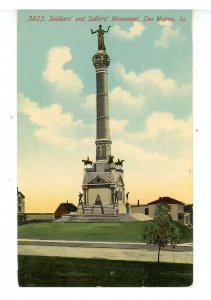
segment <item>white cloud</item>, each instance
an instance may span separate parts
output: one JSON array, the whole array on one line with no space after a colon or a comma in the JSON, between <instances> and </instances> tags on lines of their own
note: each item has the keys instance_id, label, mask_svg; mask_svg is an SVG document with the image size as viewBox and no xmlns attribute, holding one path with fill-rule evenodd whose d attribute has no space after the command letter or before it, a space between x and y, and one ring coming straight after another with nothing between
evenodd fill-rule
<instances>
[{"instance_id":1,"label":"white cloud","mask_svg":"<svg viewBox=\"0 0 211 300\"><path fill-rule=\"evenodd\" d=\"M114 25L114 27L112 29L112 33L116 36L117 36L122 40L132 40L142 35L143 31L144 31L145 27L142 23L138 22L134 22L132 26L130 27L128 31L124 30L121 29L119 25Z\"/></svg>"},{"instance_id":2,"label":"white cloud","mask_svg":"<svg viewBox=\"0 0 211 300\"><path fill-rule=\"evenodd\" d=\"M154 153L146 151L142 148L122 140L115 140L112 145L112 153L116 159L119 157L125 160L124 165L125 174L124 174L127 191L130 191L130 203L137 203L138 198L143 204L156 199L160 196L169 196L182 201L192 202L192 178L189 170L192 168L192 156L188 155L181 157L171 158L155 151Z\"/></svg>"},{"instance_id":3,"label":"white cloud","mask_svg":"<svg viewBox=\"0 0 211 300\"><path fill-rule=\"evenodd\" d=\"M179 200L191 202L192 178L189 171L192 167L192 156L190 150L183 155L172 158L164 153L160 153L156 138L165 131L171 132L175 138L175 144L180 143L190 139L191 125L191 119L186 121L175 119L170 113L155 113L148 118L146 122L146 128L136 136L127 136L125 132L128 121L125 119L119 120L111 119L111 132L118 134L119 138L113 140L112 147L112 154L117 158L124 159L125 181L127 191L130 191L130 203L136 203L139 198L142 203L157 199L160 196L170 196ZM55 153L49 153L50 158L46 169L51 173L56 175L49 176L48 181L53 187L59 182L62 188L68 189L69 184L74 193L70 196L74 198L77 194L78 188L81 184L83 167L81 160L89 155L91 160L95 160L95 149L94 138L78 139L77 134L83 124L79 121L75 121L70 113L63 113L61 105L53 104L42 109L36 102L21 94L19 97L19 112L24 113L32 123L40 127L35 130L36 137L44 142L59 146L59 162L57 162ZM142 146L134 144L137 139L144 141L151 140L154 142L156 151L151 151L147 150ZM71 166L71 168L67 168L65 175L68 179L63 188L62 172L66 170L66 166ZM42 173L44 161L38 163ZM37 180L38 186L43 184L43 180ZM27 175L32 179L32 174L28 171ZM74 179L70 176L75 173ZM68 133L74 132L72 136ZM182 143L183 150L185 149Z\"/></svg>"},{"instance_id":4,"label":"white cloud","mask_svg":"<svg viewBox=\"0 0 211 300\"><path fill-rule=\"evenodd\" d=\"M43 74L44 79L51 83L55 85L57 92L64 92L74 94L79 94L83 88L83 83L81 79L79 77L73 70L64 68L64 65L72 60L72 58L71 49L67 47L54 47L49 50L48 55L48 59L46 68Z\"/></svg>"},{"instance_id":5,"label":"white cloud","mask_svg":"<svg viewBox=\"0 0 211 300\"><path fill-rule=\"evenodd\" d=\"M181 34L181 28L180 28L173 30L172 27L173 26L172 22L168 21L163 21L165 22L159 22L159 25L163 27L159 39L155 40L154 42L154 46L157 47L162 47L165 49L169 48L170 45L175 44L181 43L185 41L185 37Z\"/></svg>"},{"instance_id":6,"label":"white cloud","mask_svg":"<svg viewBox=\"0 0 211 300\"><path fill-rule=\"evenodd\" d=\"M109 94L109 102L111 102L113 106L113 104L119 105L125 107L129 107L135 109L139 108L142 104L144 100L144 97L140 96L141 97L136 97L134 96L128 91L119 86L114 88L113 88ZM89 109L88 110L92 109L93 110L96 106L96 96L95 94L91 94L87 96L86 95L85 102L80 105L85 109Z\"/></svg>"},{"instance_id":7,"label":"white cloud","mask_svg":"<svg viewBox=\"0 0 211 300\"><path fill-rule=\"evenodd\" d=\"M188 155L191 156L192 154L192 117L190 117L186 120L182 119L175 119L172 113L166 112L157 112L152 114L146 119L145 126L144 130L135 133L131 133L125 132L123 138L131 143L139 146L145 150L150 153L159 153L167 157L180 157Z\"/></svg>"},{"instance_id":8,"label":"white cloud","mask_svg":"<svg viewBox=\"0 0 211 300\"><path fill-rule=\"evenodd\" d=\"M24 94L19 94L19 104L18 111L25 114L29 118L30 122L34 124L39 126L41 128L35 129L35 136L41 140L48 143L56 145L61 146L67 147L74 146L75 142L71 137L75 135L77 131L81 129L84 125L81 120L75 121L70 113L64 113L61 106L57 104L53 104L47 107L43 108L39 107L38 103L23 95Z\"/></svg>"},{"instance_id":9,"label":"white cloud","mask_svg":"<svg viewBox=\"0 0 211 300\"><path fill-rule=\"evenodd\" d=\"M91 94L87 96L86 95L85 102L81 104L82 108L90 110L91 109L95 108L96 106L96 96L95 94Z\"/></svg>"},{"instance_id":10,"label":"white cloud","mask_svg":"<svg viewBox=\"0 0 211 300\"><path fill-rule=\"evenodd\" d=\"M135 108L135 109L139 108L142 104L144 100L144 97L141 96L137 97L133 96L129 91L125 90L121 87L120 86L115 88L110 92L109 97L109 99L115 104L120 105L126 107Z\"/></svg>"},{"instance_id":11,"label":"white cloud","mask_svg":"<svg viewBox=\"0 0 211 300\"><path fill-rule=\"evenodd\" d=\"M110 119L110 126L112 134L114 133L118 133L124 131L127 124L128 124L128 120L124 119L122 120Z\"/></svg>"},{"instance_id":12,"label":"white cloud","mask_svg":"<svg viewBox=\"0 0 211 300\"><path fill-rule=\"evenodd\" d=\"M125 68L120 63L115 67L118 78L121 79L128 85L129 91L131 90L136 97L141 97L146 100L144 101L145 107L148 111L154 111L159 110L166 111L170 110L176 112L174 111L179 111L184 115L182 116L187 116L191 114L191 108L190 104L192 100L192 84L190 83L179 84L173 79L168 77L164 74L162 70L158 69L153 69L147 70L141 73L137 73L133 71L126 72Z\"/></svg>"},{"instance_id":13,"label":"white cloud","mask_svg":"<svg viewBox=\"0 0 211 300\"><path fill-rule=\"evenodd\" d=\"M165 94L172 94L176 91L177 87L177 86L176 82L172 79L168 78L166 78L165 74L159 69L151 69L144 72L138 74L133 71L127 73L122 65L118 64L116 67L117 74L131 87L132 87L137 90L141 90L144 92L148 90L152 90L155 87Z\"/></svg>"},{"instance_id":14,"label":"white cloud","mask_svg":"<svg viewBox=\"0 0 211 300\"><path fill-rule=\"evenodd\" d=\"M164 131L170 132L174 132L175 135L190 141L192 137L192 119L190 116L188 120L179 119L175 119L173 115L174 114L172 114L168 112L159 112L161 113L156 112L147 118L146 123L145 131L142 132L136 135L139 139L149 139L154 138Z\"/></svg>"}]
</instances>

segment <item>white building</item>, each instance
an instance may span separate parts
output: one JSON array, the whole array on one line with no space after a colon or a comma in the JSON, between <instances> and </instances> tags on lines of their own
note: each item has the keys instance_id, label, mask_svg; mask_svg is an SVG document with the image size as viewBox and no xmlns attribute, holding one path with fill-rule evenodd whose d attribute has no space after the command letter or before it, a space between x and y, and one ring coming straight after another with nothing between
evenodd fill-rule
<instances>
[{"instance_id":1,"label":"white building","mask_svg":"<svg viewBox=\"0 0 211 300\"><path fill-rule=\"evenodd\" d=\"M17 187L17 208L18 218L18 222L23 221L21 220L25 220L25 197L18 189Z\"/></svg>"},{"instance_id":2,"label":"white building","mask_svg":"<svg viewBox=\"0 0 211 300\"><path fill-rule=\"evenodd\" d=\"M25 197L18 189L17 187L17 199L18 207L17 209L18 213L25 213Z\"/></svg>"},{"instance_id":3,"label":"white building","mask_svg":"<svg viewBox=\"0 0 211 300\"><path fill-rule=\"evenodd\" d=\"M161 203L165 203L169 206L169 211L173 219L173 220L181 222L183 224L190 224L190 213L185 212L185 203L169 197L160 197L159 199L148 203L149 204L143 205L131 205L131 212L134 213L138 213L138 212L149 216L150 217L154 218L154 214L155 210L157 204Z\"/></svg>"}]
</instances>

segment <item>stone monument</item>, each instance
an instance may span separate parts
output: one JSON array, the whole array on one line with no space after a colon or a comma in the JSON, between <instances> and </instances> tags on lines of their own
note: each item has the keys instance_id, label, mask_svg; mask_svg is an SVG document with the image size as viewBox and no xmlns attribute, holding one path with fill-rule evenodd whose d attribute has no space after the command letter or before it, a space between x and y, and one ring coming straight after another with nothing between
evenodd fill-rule
<instances>
[{"instance_id":1,"label":"stone monument","mask_svg":"<svg viewBox=\"0 0 211 300\"><path fill-rule=\"evenodd\" d=\"M92 61L96 71L96 143L96 161L94 162L90 161L88 156L86 160L82 160L84 164L84 171L82 188L83 190L83 204L79 204L83 206L83 214L93 214L97 213L101 214L111 214L126 213L125 198L125 186L123 178L124 171L123 170L123 160L118 159L115 163L114 160L114 156L111 155L111 143L109 121L108 81L108 68L110 64L110 58L106 51L104 39L104 33L109 32L110 25L107 31L103 31L101 24L98 30L95 31L91 30L91 34L98 33L98 50L92 59Z\"/></svg>"}]
</instances>

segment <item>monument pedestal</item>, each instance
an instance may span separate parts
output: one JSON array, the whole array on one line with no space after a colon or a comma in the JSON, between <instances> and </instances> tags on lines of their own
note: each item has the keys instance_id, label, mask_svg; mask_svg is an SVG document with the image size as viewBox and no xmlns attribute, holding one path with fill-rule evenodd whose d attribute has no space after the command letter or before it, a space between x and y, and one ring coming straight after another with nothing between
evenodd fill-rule
<instances>
[{"instance_id":1,"label":"monument pedestal","mask_svg":"<svg viewBox=\"0 0 211 300\"><path fill-rule=\"evenodd\" d=\"M97 215L105 213L103 211L102 205L94 205L93 208L93 214L97 214Z\"/></svg>"},{"instance_id":2,"label":"monument pedestal","mask_svg":"<svg viewBox=\"0 0 211 300\"><path fill-rule=\"evenodd\" d=\"M117 212L117 207L114 205L113 204L109 205L103 206L104 214L110 214L108 215L112 214L116 214Z\"/></svg>"},{"instance_id":3,"label":"monument pedestal","mask_svg":"<svg viewBox=\"0 0 211 300\"><path fill-rule=\"evenodd\" d=\"M84 215L89 214L93 214L93 206L91 205L83 205L83 214L86 214Z\"/></svg>"},{"instance_id":4,"label":"monument pedestal","mask_svg":"<svg viewBox=\"0 0 211 300\"><path fill-rule=\"evenodd\" d=\"M83 213L83 204L81 203L79 203L77 207L78 209L77 210L77 214L78 214L82 215Z\"/></svg>"},{"instance_id":5,"label":"monument pedestal","mask_svg":"<svg viewBox=\"0 0 211 300\"><path fill-rule=\"evenodd\" d=\"M122 214L126 213L126 207L125 203L118 203L118 213L120 214L124 213Z\"/></svg>"},{"instance_id":6,"label":"monument pedestal","mask_svg":"<svg viewBox=\"0 0 211 300\"><path fill-rule=\"evenodd\" d=\"M116 215L119 213L119 209L118 204L103 205L99 204L89 205L79 204L78 207L77 215ZM123 204L121 212L124 213L126 212L126 209L123 210L123 208L125 208Z\"/></svg>"}]
</instances>

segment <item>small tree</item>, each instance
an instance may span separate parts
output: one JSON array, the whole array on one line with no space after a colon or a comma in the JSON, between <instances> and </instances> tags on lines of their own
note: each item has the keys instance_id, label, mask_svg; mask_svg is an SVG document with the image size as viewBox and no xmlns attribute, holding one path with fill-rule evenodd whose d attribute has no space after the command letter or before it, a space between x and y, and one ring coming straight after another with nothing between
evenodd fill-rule
<instances>
[{"instance_id":1,"label":"small tree","mask_svg":"<svg viewBox=\"0 0 211 300\"><path fill-rule=\"evenodd\" d=\"M146 243L149 244L158 245L158 258L157 262L161 261L160 260L160 253L161 247L165 247L167 244L171 244L174 248L178 242L179 236L179 229L169 213L169 209L166 203L161 203L157 205L156 205L154 218L152 223L150 225L146 226L144 230L143 237Z\"/></svg>"}]
</instances>

